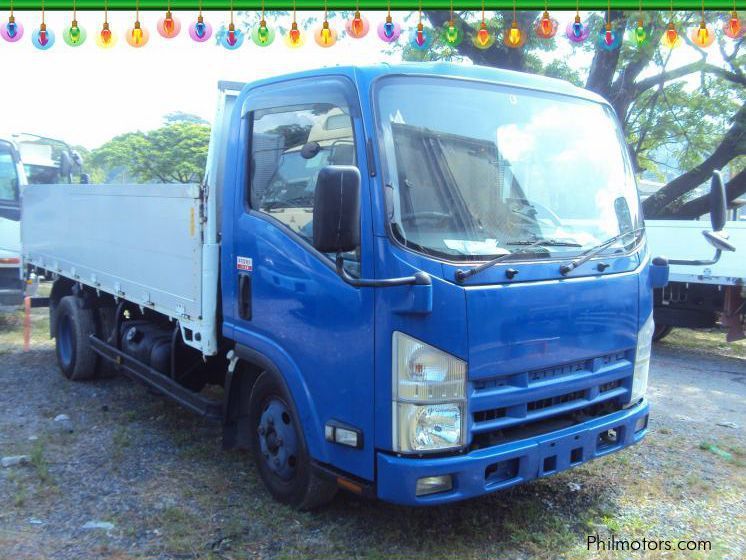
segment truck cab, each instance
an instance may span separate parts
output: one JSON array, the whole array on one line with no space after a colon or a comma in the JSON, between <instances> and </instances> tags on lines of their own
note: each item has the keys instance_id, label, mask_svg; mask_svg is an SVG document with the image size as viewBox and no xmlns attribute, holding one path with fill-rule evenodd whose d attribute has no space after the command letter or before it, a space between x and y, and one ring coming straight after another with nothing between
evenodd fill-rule
<instances>
[{"instance_id":1,"label":"truck cab","mask_svg":"<svg viewBox=\"0 0 746 560\"><path fill-rule=\"evenodd\" d=\"M21 272L20 213L20 196L22 188L26 185L26 178L16 146L11 140L0 138L0 309L14 309L22 303L24 295L24 285Z\"/></svg>"},{"instance_id":2,"label":"truck cab","mask_svg":"<svg viewBox=\"0 0 746 560\"><path fill-rule=\"evenodd\" d=\"M645 395L653 325L651 261L646 244L635 181L618 123L609 105L597 95L556 80L484 68L425 64L399 67L333 68L249 84L237 99L230 124L224 190L221 273L223 336L234 341L237 355L274 365L286 383L302 423L311 458L373 486L378 498L406 504L434 504L475 496L559 471L639 441L646 433L648 410ZM326 196L318 191L322 181L332 191L357 173L358 202L346 208L358 230L352 243L319 245L315 230L324 220ZM324 153L312 147L314 124L330 115L344 115L352 122L343 140L351 147L347 161L315 163ZM562 268L596 245L625 231L631 234L608 245L596 258L568 271ZM279 173L284 159L300 145L305 164ZM503 255L507 258L463 280L458 274ZM297 189L306 193L304 226L296 219ZM288 465L269 462L269 473L281 478ZM267 188L272 181L284 181L288 189ZM322 174L306 170L323 166Z\"/></svg>"}]
</instances>

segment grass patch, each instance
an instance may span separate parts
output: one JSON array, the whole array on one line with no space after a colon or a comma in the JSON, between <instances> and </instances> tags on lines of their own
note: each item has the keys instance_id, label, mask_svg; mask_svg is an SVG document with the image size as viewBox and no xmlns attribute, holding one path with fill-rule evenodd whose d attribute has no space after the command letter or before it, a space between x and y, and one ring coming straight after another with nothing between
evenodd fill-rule
<instances>
[{"instance_id":1,"label":"grass patch","mask_svg":"<svg viewBox=\"0 0 746 560\"><path fill-rule=\"evenodd\" d=\"M706 329L690 329L674 328L668 336L656 344L662 347L677 348L683 348L691 350L709 352L724 356L742 358L746 358L746 340L737 341L732 343L726 342L726 331L718 328Z\"/></svg>"},{"instance_id":2,"label":"grass patch","mask_svg":"<svg viewBox=\"0 0 746 560\"><path fill-rule=\"evenodd\" d=\"M201 532L197 529L204 526L204 520L197 514L178 506L169 506L162 511L158 516L165 544L169 552L176 554L192 554L197 556L199 548L204 548L198 543Z\"/></svg>"},{"instance_id":3,"label":"grass patch","mask_svg":"<svg viewBox=\"0 0 746 560\"><path fill-rule=\"evenodd\" d=\"M21 350L23 346L23 334L24 314L22 310L17 312L5 313L0 312L0 354L3 354ZM31 343L32 347L36 345L46 345L50 344L49 332L49 323L48 310L43 308L40 308L31 310Z\"/></svg>"},{"instance_id":4,"label":"grass patch","mask_svg":"<svg viewBox=\"0 0 746 560\"><path fill-rule=\"evenodd\" d=\"M30 462L34 467L39 480L45 484L51 481L49 470L49 465L45 456L45 444L41 439L35 442L30 454Z\"/></svg>"},{"instance_id":5,"label":"grass patch","mask_svg":"<svg viewBox=\"0 0 746 560\"><path fill-rule=\"evenodd\" d=\"M112 435L112 445L111 452L112 458L116 466L120 464L128 448L132 445L133 437L128 427L120 425L117 427Z\"/></svg>"},{"instance_id":6,"label":"grass patch","mask_svg":"<svg viewBox=\"0 0 746 560\"><path fill-rule=\"evenodd\" d=\"M743 448L737 445L733 445L704 441L698 446L702 450L707 451L721 458L726 462L741 468L746 468L746 455Z\"/></svg>"}]
</instances>

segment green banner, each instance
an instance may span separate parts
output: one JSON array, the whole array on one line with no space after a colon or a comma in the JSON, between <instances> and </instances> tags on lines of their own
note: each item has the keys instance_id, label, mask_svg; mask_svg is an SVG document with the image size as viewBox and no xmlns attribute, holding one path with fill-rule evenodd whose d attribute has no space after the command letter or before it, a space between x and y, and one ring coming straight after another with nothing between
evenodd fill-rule
<instances>
[{"instance_id":1,"label":"green banner","mask_svg":"<svg viewBox=\"0 0 746 560\"><path fill-rule=\"evenodd\" d=\"M416 11L419 5L416 0L359 0L328 0L327 7L331 10L354 10L358 5L360 10L384 10L390 6L391 10ZM705 9L709 11L729 11L733 9L733 0L705 0ZM205 0L201 2L203 10L213 10L228 11L231 6L230 0ZM199 0L174 0L170 2L172 11L189 10L197 10L200 5ZM320 11L324 9L324 0L296 0L296 10L307 10ZM674 9L700 11L702 7L702 0L673 0ZM110 0L107 7L111 10L135 11L136 0ZM262 0L234 0L233 4L234 10L261 10ZM518 10L543 10L546 4L541 0L516 0L515 4ZM15 10L41 10L42 0L14 0L13 5ZM44 5L46 10L72 10L73 0L45 0ZM457 10L481 10L482 6L481 0L454 0L453 8ZM264 4L267 11L292 9L294 3L290 0L265 0ZM576 10L576 0L548 0L549 10ZM430 10L437 9L448 10L451 6L450 0L422 0L421 9ZM639 0L611 0L611 8L618 10L639 10ZM671 4L670 0L643 0L643 8L647 10L670 10ZM103 11L104 7L104 0L77 0L77 9ZM140 0L140 9L164 11L169 0ZM595 0L580 1L580 10L607 10L607 2ZM512 9L513 5L512 1L486 2L486 9L490 11ZM0 10L9 10L10 0L0 0ZM739 0L739 7L744 8L743 0Z\"/></svg>"}]
</instances>

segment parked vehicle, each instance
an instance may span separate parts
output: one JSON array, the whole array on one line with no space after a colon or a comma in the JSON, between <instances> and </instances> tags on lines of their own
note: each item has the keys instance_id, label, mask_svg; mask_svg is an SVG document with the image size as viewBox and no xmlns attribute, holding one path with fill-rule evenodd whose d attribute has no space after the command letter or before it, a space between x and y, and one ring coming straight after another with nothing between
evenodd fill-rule
<instances>
[{"instance_id":1,"label":"parked vehicle","mask_svg":"<svg viewBox=\"0 0 746 560\"><path fill-rule=\"evenodd\" d=\"M65 183L70 184L74 182L89 183L89 178L83 171L83 163L81 155L64 141L28 133L21 133L12 135L21 157L27 179L29 184L52 184Z\"/></svg>"},{"instance_id":2,"label":"parked vehicle","mask_svg":"<svg viewBox=\"0 0 746 560\"><path fill-rule=\"evenodd\" d=\"M686 265L671 265L669 284L654 291L654 318L656 326L654 340L663 339L674 327L695 328L711 328L719 324L729 329L726 338L728 342L744 339L744 321L746 294L746 263L741 252L723 255L717 263L702 263L696 266ZM689 220L645 220L651 248L658 254L665 255L690 254L695 255L702 254L707 248L701 237L702 222ZM730 243L742 252L746 249L746 220L727 221Z\"/></svg>"},{"instance_id":3,"label":"parked vehicle","mask_svg":"<svg viewBox=\"0 0 746 560\"><path fill-rule=\"evenodd\" d=\"M276 499L305 509L327 502L338 488L408 505L438 504L473 497L558 472L639 442L648 426L647 383L653 325L653 289L666 284L668 263L649 257L634 177L620 129L611 107L601 97L558 80L486 68L436 64L366 67L335 67L243 84L222 83L204 185L40 185L28 187L23 202L24 257L30 271L56 275L50 303L51 330L61 371L72 380L91 379L107 363L196 412L222 421L225 448L251 448L261 477ZM222 385L225 396L217 402L199 392L207 384ZM337 131L315 141L320 127ZM718 247L722 236L708 232Z\"/></svg>"},{"instance_id":4,"label":"parked vehicle","mask_svg":"<svg viewBox=\"0 0 746 560\"><path fill-rule=\"evenodd\" d=\"M11 140L0 138L0 310L16 309L23 301L24 293L24 284L21 272L20 214L20 191L26 183L25 173L16 147Z\"/></svg>"}]
</instances>

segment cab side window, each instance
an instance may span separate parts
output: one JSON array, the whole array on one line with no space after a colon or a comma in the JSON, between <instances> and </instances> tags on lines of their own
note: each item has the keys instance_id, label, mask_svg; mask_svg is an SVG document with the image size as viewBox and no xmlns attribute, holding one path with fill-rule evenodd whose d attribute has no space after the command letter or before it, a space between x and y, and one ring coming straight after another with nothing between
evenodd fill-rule
<instances>
[{"instance_id":1,"label":"cab side window","mask_svg":"<svg viewBox=\"0 0 746 560\"><path fill-rule=\"evenodd\" d=\"M253 113L251 138L250 205L252 209L268 214L308 241L312 241L313 204L317 178L321 169L329 165L355 165L355 149L352 122L347 108L328 104L313 104L309 105L260 110Z\"/></svg>"}]
</instances>

